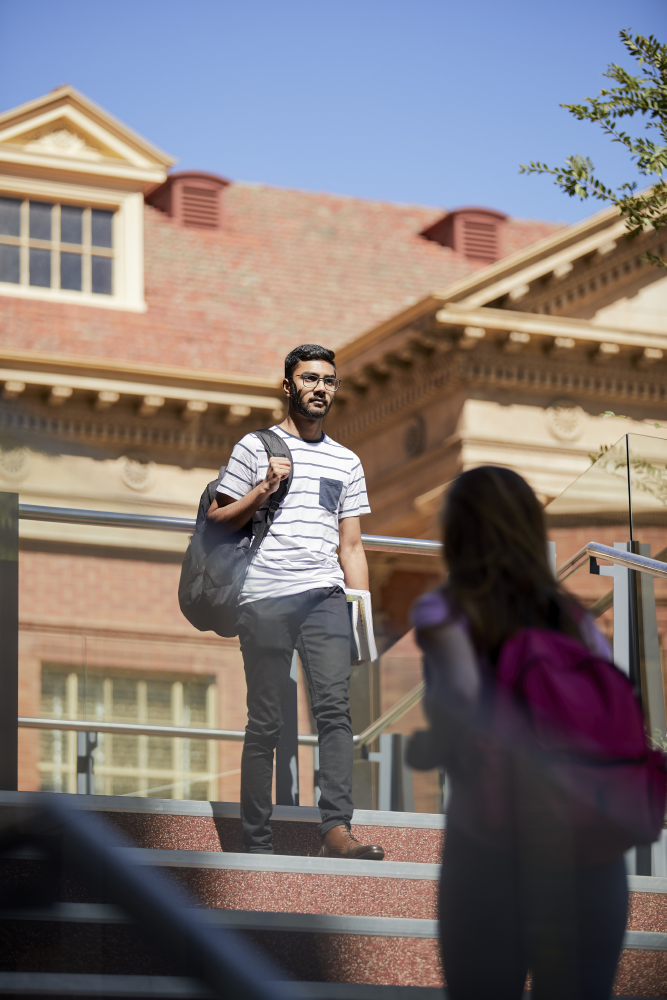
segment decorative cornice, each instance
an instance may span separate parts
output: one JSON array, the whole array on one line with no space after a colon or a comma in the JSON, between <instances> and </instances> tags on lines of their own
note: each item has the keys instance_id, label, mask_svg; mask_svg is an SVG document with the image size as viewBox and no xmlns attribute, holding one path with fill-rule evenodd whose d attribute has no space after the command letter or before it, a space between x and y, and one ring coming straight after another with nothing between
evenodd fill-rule
<instances>
[{"instance_id":1,"label":"decorative cornice","mask_svg":"<svg viewBox=\"0 0 667 1000\"><path fill-rule=\"evenodd\" d=\"M494 394L507 391L536 398L545 406L551 405L555 397L594 401L602 409L609 409L620 403L664 411L667 406L667 371L655 367L647 372L626 363L620 355L611 355L612 361L597 363L597 353L587 355L577 351L573 340L572 347L559 351L510 354L502 350L494 342L477 344L471 349L433 350L430 355L413 355L410 365L401 370L388 366L383 380L375 379L366 369L365 378L347 398L346 406L330 423L328 431L333 437L348 445L378 429L421 410L435 397L460 390L481 389ZM346 381L346 385L355 385L353 376Z\"/></svg>"},{"instance_id":2,"label":"decorative cornice","mask_svg":"<svg viewBox=\"0 0 667 1000\"><path fill-rule=\"evenodd\" d=\"M101 396L107 396L104 408L116 402L122 397L132 400L150 397L162 399L162 406L166 399L177 404L189 404L193 402L205 404L200 412L205 412L209 405L220 408L237 407L245 408L248 416L252 409L271 412L275 419L282 410L282 401L275 397L215 391L198 388L196 389L164 384L157 382L145 383L111 379L102 379L84 375L70 374L66 376L59 373L26 371L14 368L0 369L0 382L5 383L5 392L9 383L13 386L23 385L38 388L63 389L67 399L76 391L99 401Z\"/></svg>"},{"instance_id":3,"label":"decorative cornice","mask_svg":"<svg viewBox=\"0 0 667 1000\"><path fill-rule=\"evenodd\" d=\"M48 372L105 378L114 377L129 381L157 381L165 385L175 385L214 391L222 391L228 387L248 387L261 396L280 392L280 383L274 379L231 372L182 368L157 364L75 355L51 354L33 351L17 350L3 346L0 349L0 366L7 368L27 368L36 372Z\"/></svg>"},{"instance_id":4,"label":"decorative cornice","mask_svg":"<svg viewBox=\"0 0 667 1000\"><path fill-rule=\"evenodd\" d=\"M617 288L620 295L622 287L637 280L638 272L644 278L657 280L663 275L641 258L648 251L660 255L664 254L664 235L651 231L634 240L624 237L601 246L597 252L577 256L570 263L569 267L557 274L558 268L553 269L531 285L526 283L526 293L520 296L521 311L548 314L566 313L577 307L589 307L595 300L607 295L612 288ZM506 301L514 309L511 292L492 305L504 306Z\"/></svg>"},{"instance_id":5,"label":"decorative cornice","mask_svg":"<svg viewBox=\"0 0 667 1000\"><path fill-rule=\"evenodd\" d=\"M456 339L456 329L468 326L481 327L486 333L485 341L493 340L496 333L503 347L505 334L514 330L529 333L533 348L548 349L556 337L569 337L575 341L575 347L585 350L593 348L601 342L613 343L636 351L648 346L667 350L667 335L595 325L579 318L557 317L529 312L485 307L474 309L462 305L448 303L434 315L435 323L443 330L450 326L452 336ZM409 337L410 331L405 330L405 339Z\"/></svg>"},{"instance_id":6,"label":"decorative cornice","mask_svg":"<svg viewBox=\"0 0 667 1000\"><path fill-rule=\"evenodd\" d=\"M4 404L0 406L0 429L11 438L27 443L48 439L86 445L107 453L122 453L135 452L157 456L166 464L180 464L184 454L210 455L214 466L218 466L247 428L226 429L222 426L203 424L196 426L179 423L175 420L132 418L128 415L119 415L116 419L99 415L92 411L70 410L48 411L46 407Z\"/></svg>"}]
</instances>

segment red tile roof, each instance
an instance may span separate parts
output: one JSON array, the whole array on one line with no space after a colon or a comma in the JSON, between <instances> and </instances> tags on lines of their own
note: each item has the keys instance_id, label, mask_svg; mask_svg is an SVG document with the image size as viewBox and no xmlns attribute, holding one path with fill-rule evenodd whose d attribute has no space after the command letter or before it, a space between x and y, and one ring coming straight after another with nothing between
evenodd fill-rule
<instances>
[{"instance_id":1,"label":"red tile roof","mask_svg":"<svg viewBox=\"0 0 667 1000\"><path fill-rule=\"evenodd\" d=\"M223 226L220 231L188 230L150 206L145 208L145 278L147 313L138 314L0 296L0 320L3 344L9 348L239 373L278 377L286 352L300 342L319 342L336 349L435 289L441 290L478 268L461 255L417 235L441 216L444 210L239 183L225 189ZM503 243L508 254L543 238L561 227L547 222L509 219Z\"/></svg>"}]
</instances>

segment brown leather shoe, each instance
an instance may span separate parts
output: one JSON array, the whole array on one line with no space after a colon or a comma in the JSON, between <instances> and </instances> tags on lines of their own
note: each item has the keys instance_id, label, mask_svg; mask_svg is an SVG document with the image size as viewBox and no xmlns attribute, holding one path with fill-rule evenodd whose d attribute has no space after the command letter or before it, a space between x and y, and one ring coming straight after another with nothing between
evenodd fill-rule
<instances>
[{"instance_id":1,"label":"brown leather shoe","mask_svg":"<svg viewBox=\"0 0 667 1000\"><path fill-rule=\"evenodd\" d=\"M368 860L376 860L380 861L384 859L384 848L378 845L362 845L351 833L345 825L340 825L328 831L323 838L322 846L319 852L319 857Z\"/></svg>"}]
</instances>

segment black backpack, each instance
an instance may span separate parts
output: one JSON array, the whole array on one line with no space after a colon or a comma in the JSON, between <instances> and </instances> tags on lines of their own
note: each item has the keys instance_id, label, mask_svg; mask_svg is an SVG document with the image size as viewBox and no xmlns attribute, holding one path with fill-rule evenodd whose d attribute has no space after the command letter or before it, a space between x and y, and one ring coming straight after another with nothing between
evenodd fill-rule
<instances>
[{"instance_id":1,"label":"black backpack","mask_svg":"<svg viewBox=\"0 0 667 1000\"><path fill-rule=\"evenodd\" d=\"M252 518L239 532L207 519L207 514L225 470L221 470L220 478L208 484L201 498L194 531L183 561L178 590L180 608L187 620L198 630L215 632L224 638L238 635L238 601L249 566L268 532L278 508L290 488L293 476L293 465L291 453L285 441L273 431L265 429L252 432L262 441L268 456L289 458L292 464L288 478L282 481L278 489L272 496L264 517L253 538L252 533Z\"/></svg>"}]
</instances>

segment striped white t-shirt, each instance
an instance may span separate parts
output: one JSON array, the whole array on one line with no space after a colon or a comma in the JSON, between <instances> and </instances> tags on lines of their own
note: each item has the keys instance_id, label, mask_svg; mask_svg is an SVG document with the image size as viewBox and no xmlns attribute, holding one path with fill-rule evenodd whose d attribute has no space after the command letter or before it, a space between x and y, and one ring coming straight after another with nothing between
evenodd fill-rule
<instances>
[{"instance_id":1,"label":"striped white t-shirt","mask_svg":"<svg viewBox=\"0 0 667 1000\"><path fill-rule=\"evenodd\" d=\"M294 464L293 479L289 492L276 512L272 525L249 569L241 596L241 604L271 597L294 595L318 588L338 585L344 588L344 577L336 553L339 540L338 522L344 518L370 513L363 470L358 456L325 435L317 442L309 442L288 433L275 425L272 429L287 442ZM243 497L266 477L268 458L263 443L254 434L247 434L234 448L218 491L235 499ZM253 517L253 532L269 502L269 497Z\"/></svg>"}]
</instances>

